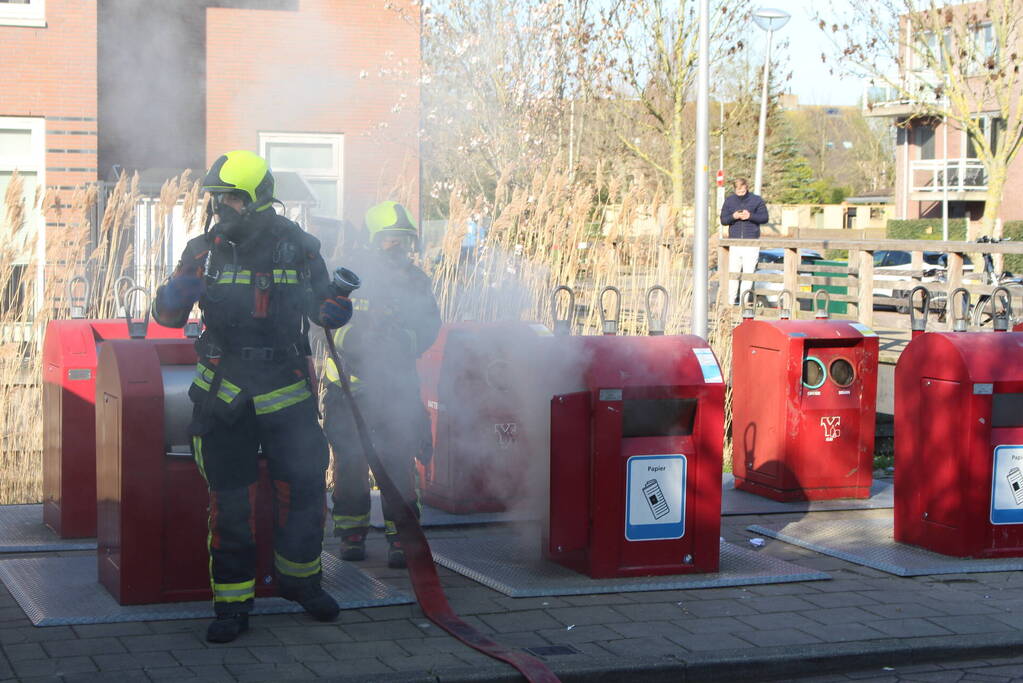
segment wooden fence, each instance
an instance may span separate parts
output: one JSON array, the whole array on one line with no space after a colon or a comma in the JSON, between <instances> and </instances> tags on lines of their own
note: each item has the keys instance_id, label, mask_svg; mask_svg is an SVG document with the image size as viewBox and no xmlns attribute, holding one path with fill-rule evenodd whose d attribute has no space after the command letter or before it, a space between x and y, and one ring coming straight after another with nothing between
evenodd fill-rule
<instances>
[{"instance_id":1,"label":"wooden fence","mask_svg":"<svg viewBox=\"0 0 1023 683\"><path fill-rule=\"evenodd\" d=\"M876 295L875 288L907 291L920 284L931 293L933 308L937 302L943 308L948 295L961 286L970 292L974 303L990 295L994 288L985 272L983 255L992 254L996 272L1000 272L1001 254L1023 254L1023 242L988 243L920 240L826 240L764 238L756 240L720 239L718 247L718 306L728 306L728 281L740 275L729 271L730 249L734 247L754 247L783 250L783 264L758 264L758 270L781 269L780 273L741 273L742 280L753 282L754 291L760 294L778 295L778 288L765 288L759 283L779 283L795 297L793 315L799 310L798 300L812 300L814 285L848 286L848 294L831 294L831 300L851 303L859 322L872 327L874 304L906 306L906 297L895 298ZM801 263L800 249L826 254L826 250L847 250L849 266L826 266ZM911 262L906 269L875 271L874 257L876 252L889 250L911 252ZM947 255L946 267L925 265L924 252L939 252ZM1011 291L1014 296L1023 296L1023 287ZM968 255L972 263L964 267L964 258ZM902 323L908 327L908 319Z\"/></svg>"}]
</instances>

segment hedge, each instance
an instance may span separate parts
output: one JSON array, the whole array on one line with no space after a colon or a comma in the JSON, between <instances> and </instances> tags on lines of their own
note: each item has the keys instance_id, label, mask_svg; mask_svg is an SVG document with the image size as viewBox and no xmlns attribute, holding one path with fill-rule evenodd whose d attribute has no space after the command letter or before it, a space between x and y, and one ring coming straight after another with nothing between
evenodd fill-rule
<instances>
[{"instance_id":1,"label":"hedge","mask_svg":"<svg viewBox=\"0 0 1023 683\"><path fill-rule=\"evenodd\" d=\"M1023 221L1019 220L1007 221L1003 223L1003 238L1008 238L1014 241L1019 241L1023 240ZM1009 271L1018 275L1023 272L1023 254L1005 254L1004 259L1003 270Z\"/></svg>"},{"instance_id":2,"label":"hedge","mask_svg":"<svg viewBox=\"0 0 1023 683\"><path fill-rule=\"evenodd\" d=\"M892 219L888 220L886 228L886 235L888 239L910 240L919 239L942 240L942 219L937 219L922 219L904 220ZM966 218L949 218L948 223L949 241L964 241L966 237Z\"/></svg>"}]
</instances>

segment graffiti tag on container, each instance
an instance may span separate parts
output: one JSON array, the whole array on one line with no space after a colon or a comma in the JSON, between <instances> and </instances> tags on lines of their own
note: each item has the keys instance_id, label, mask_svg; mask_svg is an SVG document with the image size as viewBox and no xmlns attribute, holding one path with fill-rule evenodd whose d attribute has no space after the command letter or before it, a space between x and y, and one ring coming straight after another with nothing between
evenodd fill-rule
<instances>
[{"instance_id":1,"label":"graffiti tag on container","mask_svg":"<svg viewBox=\"0 0 1023 683\"><path fill-rule=\"evenodd\" d=\"M824 438L826 442L831 442L840 436L841 432L840 427L840 416L826 416L821 418L820 423L823 428L824 434Z\"/></svg>"},{"instance_id":2,"label":"graffiti tag on container","mask_svg":"<svg viewBox=\"0 0 1023 683\"><path fill-rule=\"evenodd\" d=\"M497 435L498 442L499 446L505 448L509 447L516 442L517 434L517 423L499 423L494 425L494 429Z\"/></svg>"}]
</instances>

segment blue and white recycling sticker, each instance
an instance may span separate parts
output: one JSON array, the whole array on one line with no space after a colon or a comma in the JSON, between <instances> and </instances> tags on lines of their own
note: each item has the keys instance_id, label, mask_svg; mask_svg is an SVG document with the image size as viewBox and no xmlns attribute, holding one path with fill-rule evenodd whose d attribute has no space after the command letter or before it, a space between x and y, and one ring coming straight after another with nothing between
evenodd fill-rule
<instances>
[{"instance_id":1,"label":"blue and white recycling sticker","mask_svg":"<svg viewBox=\"0 0 1023 683\"><path fill-rule=\"evenodd\" d=\"M694 348L693 352L700 366L705 383L723 383L723 377L717 361L711 349L707 348Z\"/></svg>"},{"instance_id":2,"label":"blue and white recycling sticker","mask_svg":"<svg viewBox=\"0 0 1023 683\"><path fill-rule=\"evenodd\" d=\"M857 322L854 322L849 325L861 333L865 337L875 337L878 335L872 329L865 325Z\"/></svg>"}]
</instances>

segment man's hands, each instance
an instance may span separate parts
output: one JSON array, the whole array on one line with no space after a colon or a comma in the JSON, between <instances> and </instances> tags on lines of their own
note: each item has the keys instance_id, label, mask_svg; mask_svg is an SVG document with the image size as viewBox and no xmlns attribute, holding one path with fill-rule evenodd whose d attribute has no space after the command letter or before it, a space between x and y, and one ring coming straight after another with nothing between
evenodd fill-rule
<instances>
[{"instance_id":1,"label":"man's hands","mask_svg":"<svg viewBox=\"0 0 1023 683\"><path fill-rule=\"evenodd\" d=\"M748 220L751 215L748 210L742 209L744 210L735 211L732 215L734 219L739 220Z\"/></svg>"},{"instance_id":2,"label":"man's hands","mask_svg":"<svg viewBox=\"0 0 1023 683\"><path fill-rule=\"evenodd\" d=\"M339 328L348 323L352 316L353 310L353 306L351 301L348 297L342 296L336 296L324 300L320 307L319 314L320 324L327 329L334 329Z\"/></svg>"},{"instance_id":3,"label":"man's hands","mask_svg":"<svg viewBox=\"0 0 1023 683\"><path fill-rule=\"evenodd\" d=\"M160 291L160 305L166 309L176 311L191 307L201 296L204 286L203 279L193 274L182 273L172 277Z\"/></svg>"}]
</instances>

